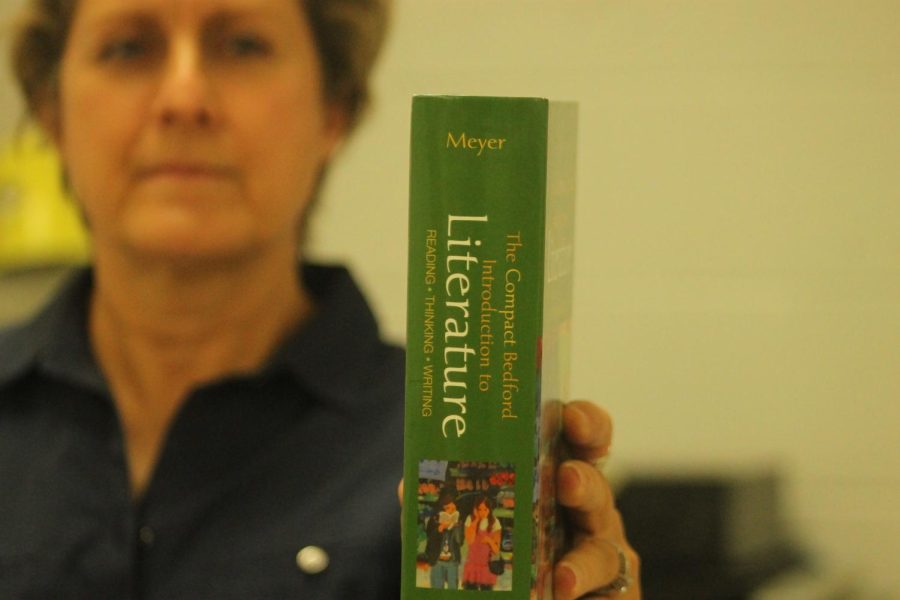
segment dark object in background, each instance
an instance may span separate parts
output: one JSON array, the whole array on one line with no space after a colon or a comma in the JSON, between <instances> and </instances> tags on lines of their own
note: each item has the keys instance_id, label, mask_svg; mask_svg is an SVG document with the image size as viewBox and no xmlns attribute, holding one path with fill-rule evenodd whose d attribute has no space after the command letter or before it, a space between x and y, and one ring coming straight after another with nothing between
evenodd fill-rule
<instances>
[{"instance_id":1,"label":"dark object in background","mask_svg":"<svg viewBox=\"0 0 900 600\"><path fill-rule=\"evenodd\" d=\"M642 584L646 597L655 600L741 600L749 597L753 590L773 576L803 561L787 537L779 505L779 480L773 470L738 475L718 474L643 474L630 477L618 496L618 505L627 526L629 540L642 558Z\"/></svg>"}]
</instances>

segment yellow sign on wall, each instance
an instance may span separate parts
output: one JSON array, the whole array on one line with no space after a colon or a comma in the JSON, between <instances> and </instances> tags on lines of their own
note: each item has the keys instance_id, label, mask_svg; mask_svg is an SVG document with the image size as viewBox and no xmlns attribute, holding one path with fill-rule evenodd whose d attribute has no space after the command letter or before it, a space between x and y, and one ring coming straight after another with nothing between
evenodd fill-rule
<instances>
[{"instance_id":1,"label":"yellow sign on wall","mask_svg":"<svg viewBox=\"0 0 900 600\"><path fill-rule=\"evenodd\" d=\"M76 204L64 191L58 157L52 145L34 128L29 128L8 142L0 151L0 270L83 263L87 261L89 254L88 238Z\"/></svg>"}]
</instances>

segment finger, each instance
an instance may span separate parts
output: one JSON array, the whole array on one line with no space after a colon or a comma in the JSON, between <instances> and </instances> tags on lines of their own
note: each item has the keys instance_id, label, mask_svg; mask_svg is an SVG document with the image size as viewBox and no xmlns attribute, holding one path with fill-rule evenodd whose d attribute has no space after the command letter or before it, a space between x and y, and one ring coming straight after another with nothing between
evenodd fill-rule
<instances>
[{"instance_id":1,"label":"finger","mask_svg":"<svg viewBox=\"0 0 900 600\"><path fill-rule=\"evenodd\" d=\"M563 413L563 430L572 457L588 461L594 461L607 455L612 441L612 434L613 430L611 418L607 412L590 401L573 401L565 405Z\"/></svg>"},{"instance_id":2,"label":"finger","mask_svg":"<svg viewBox=\"0 0 900 600\"><path fill-rule=\"evenodd\" d=\"M628 573L632 579L632 584L627 594L616 594L609 597L624 600L638 600L641 596L639 578L639 558L626 541L622 518L615 505L614 498L608 483L601 473L583 461L571 460L563 463L558 473L558 501L566 510L566 516L572 528L572 548L555 567L555 600L566 600L580 597L612 582L619 575L620 561L618 551L609 542L623 549L627 557Z\"/></svg>"},{"instance_id":3,"label":"finger","mask_svg":"<svg viewBox=\"0 0 900 600\"><path fill-rule=\"evenodd\" d=\"M557 564L554 571L554 600L565 600L577 598L614 580L617 575L619 567L618 555L613 547L601 541L592 539L586 539L577 547L565 555Z\"/></svg>"},{"instance_id":4,"label":"finger","mask_svg":"<svg viewBox=\"0 0 900 600\"><path fill-rule=\"evenodd\" d=\"M615 594L610 596L621 600L641 598L639 557L622 538L611 540L615 544L596 538L586 538L558 562L554 570L554 600L572 600L586 595L607 585L618 577L622 566L616 546L621 547L626 556L628 574L631 578L631 584L626 594Z\"/></svg>"},{"instance_id":5,"label":"finger","mask_svg":"<svg viewBox=\"0 0 900 600\"><path fill-rule=\"evenodd\" d=\"M621 518L616 508L610 487L604 476L599 471L583 461L569 460L560 465L557 475L557 502L565 508L568 521L574 530L596 536L621 536L622 528Z\"/></svg>"},{"instance_id":6,"label":"finger","mask_svg":"<svg viewBox=\"0 0 900 600\"><path fill-rule=\"evenodd\" d=\"M404 485L402 477L397 488L397 495L401 506L402 508L403 500L403 495Z\"/></svg>"}]
</instances>

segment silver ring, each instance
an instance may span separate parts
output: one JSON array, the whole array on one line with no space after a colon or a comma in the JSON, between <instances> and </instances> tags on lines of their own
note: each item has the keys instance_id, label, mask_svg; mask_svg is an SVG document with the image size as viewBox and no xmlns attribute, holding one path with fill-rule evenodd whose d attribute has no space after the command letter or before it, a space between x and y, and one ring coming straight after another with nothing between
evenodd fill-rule
<instances>
[{"instance_id":1,"label":"silver ring","mask_svg":"<svg viewBox=\"0 0 900 600\"><path fill-rule=\"evenodd\" d=\"M621 546L607 539L603 539L602 541L614 548L618 556L619 562L619 569L613 581L606 585L590 592L581 597L581 600L586 600L592 598L600 598L607 597L611 594L625 594L630 588L633 582L630 572L630 562L627 555Z\"/></svg>"}]
</instances>

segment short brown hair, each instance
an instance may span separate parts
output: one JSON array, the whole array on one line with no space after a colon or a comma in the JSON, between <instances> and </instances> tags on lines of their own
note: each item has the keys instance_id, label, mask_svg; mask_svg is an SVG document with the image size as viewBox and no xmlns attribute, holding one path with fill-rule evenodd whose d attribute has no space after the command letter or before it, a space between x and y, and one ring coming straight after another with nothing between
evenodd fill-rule
<instances>
[{"instance_id":1,"label":"short brown hair","mask_svg":"<svg viewBox=\"0 0 900 600\"><path fill-rule=\"evenodd\" d=\"M306 11L315 39L322 66L326 99L346 109L349 130L357 123L369 100L369 80L372 68L383 41L387 23L389 0L297 0ZM29 0L16 31L12 47L12 61L14 74L32 115L37 115L57 100L59 68L78 0Z\"/></svg>"}]
</instances>

